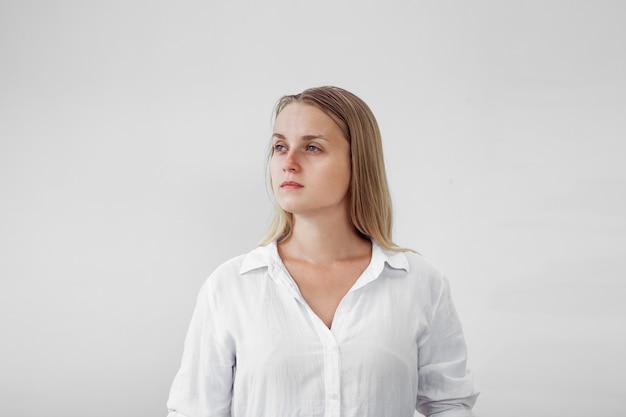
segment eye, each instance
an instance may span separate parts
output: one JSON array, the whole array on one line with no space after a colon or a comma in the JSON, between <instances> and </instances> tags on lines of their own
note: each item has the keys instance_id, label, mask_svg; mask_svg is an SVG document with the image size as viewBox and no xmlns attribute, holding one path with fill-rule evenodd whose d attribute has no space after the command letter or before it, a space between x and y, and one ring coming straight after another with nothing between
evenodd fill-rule
<instances>
[{"instance_id":1,"label":"eye","mask_svg":"<svg viewBox=\"0 0 626 417\"><path fill-rule=\"evenodd\" d=\"M275 144L274 143L273 148L274 152L281 152L286 150L286 147L283 145L279 143Z\"/></svg>"},{"instance_id":2,"label":"eye","mask_svg":"<svg viewBox=\"0 0 626 417\"><path fill-rule=\"evenodd\" d=\"M321 149L314 145L307 145L306 147L306 151L311 152L320 152L321 150Z\"/></svg>"}]
</instances>

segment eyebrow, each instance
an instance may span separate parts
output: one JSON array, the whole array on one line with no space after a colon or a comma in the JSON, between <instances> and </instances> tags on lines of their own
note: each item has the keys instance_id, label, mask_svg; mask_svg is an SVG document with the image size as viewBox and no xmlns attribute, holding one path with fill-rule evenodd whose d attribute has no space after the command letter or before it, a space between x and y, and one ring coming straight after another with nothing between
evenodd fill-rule
<instances>
[{"instance_id":1,"label":"eyebrow","mask_svg":"<svg viewBox=\"0 0 626 417\"><path fill-rule=\"evenodd\" d=\"M303 135L301 139L308 141L319 139L326 140L328 141L328 139L322 135ZM286 140L285 136L279 133L273 133L272 137L274 137L282 140Z\"/></svg>"}]
</instances>

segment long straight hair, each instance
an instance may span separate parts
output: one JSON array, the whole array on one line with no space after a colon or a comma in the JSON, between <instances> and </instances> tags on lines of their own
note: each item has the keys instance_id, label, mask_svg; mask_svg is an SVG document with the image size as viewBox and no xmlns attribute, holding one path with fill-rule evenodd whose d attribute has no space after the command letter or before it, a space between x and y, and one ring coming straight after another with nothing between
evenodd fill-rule
<instances>
[{"instance_id":1,"label":"long straight hair","mask_svg":"<svg viewBox=\"0 0 626 417\"><path fill-rule=\"evenodd\" d=\"M372 112L365 102L355 95L341 88L329 86L308 89L299 94L283 96L278 102L274 111L274 121L286 106L292 103L301 103L313 106L321 110L334 121L350 144L351 164L351 180L348 192L350 216L353 226L362 236L373 239L384 249L399 251L409 250L396 245L392 239L392 205L385 170L380 130ZM258 245L263 245L276 240L282 240L290 236L293 230L293 215L280 207L274 199L274 218L268 230ZM272 157L274 149L270 149L268 159Z\"/></svg>"}]
</instances>

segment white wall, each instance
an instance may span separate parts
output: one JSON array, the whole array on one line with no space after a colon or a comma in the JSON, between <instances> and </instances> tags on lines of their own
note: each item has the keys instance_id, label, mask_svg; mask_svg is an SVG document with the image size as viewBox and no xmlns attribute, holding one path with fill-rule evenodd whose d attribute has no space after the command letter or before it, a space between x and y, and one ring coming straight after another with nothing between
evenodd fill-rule
<instances>
[{"instance_id":1,"label":"white wall","mask_svg":"<svg viewBox=\"0 0 626 417\"><path fill-rule=\"evenodd\" d=\"M624 353L626 212L626 56L625 3L617 1L365 1L271 2L164 1L0 1L0 389L3 414L16 417L55 416L165 415L165 400L182 352L182 343L198 289L208 274L221 262L254 246L268 223L271 210L264 183L264 159L273 105L280 95L330 83L354 91L371 105L381 124L396 215L396 241L424 253L449 276L469 343L471 365L482 393L475 410L483 417L619 415L626 390Z\"/></svg>"}]
</instances>

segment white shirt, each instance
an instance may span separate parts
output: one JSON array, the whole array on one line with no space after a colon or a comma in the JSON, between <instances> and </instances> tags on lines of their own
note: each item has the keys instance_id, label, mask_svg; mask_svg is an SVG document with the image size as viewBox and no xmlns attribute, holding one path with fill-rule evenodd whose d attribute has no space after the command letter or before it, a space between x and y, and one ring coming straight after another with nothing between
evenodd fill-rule
<instances>
[{"instance_id":1,"label":"white shirt","mask_svg":"<svg viewBox=\"0 0 626 417\"><path fill-rule=\"evenodd\" d=\"M466 348L461 326L451 300L448 282L443 275L421 256L415 253L385 251L373 242L370 264L341 301L329 329L307 304L279 256L275 242L224 263L208 278L200 291L186 339L181 366L173 382L168 403L169 417L413 417L416 409L423 414L441 417L469 417L477 395L466 367Z\"/></svg>"}]
</instances>

